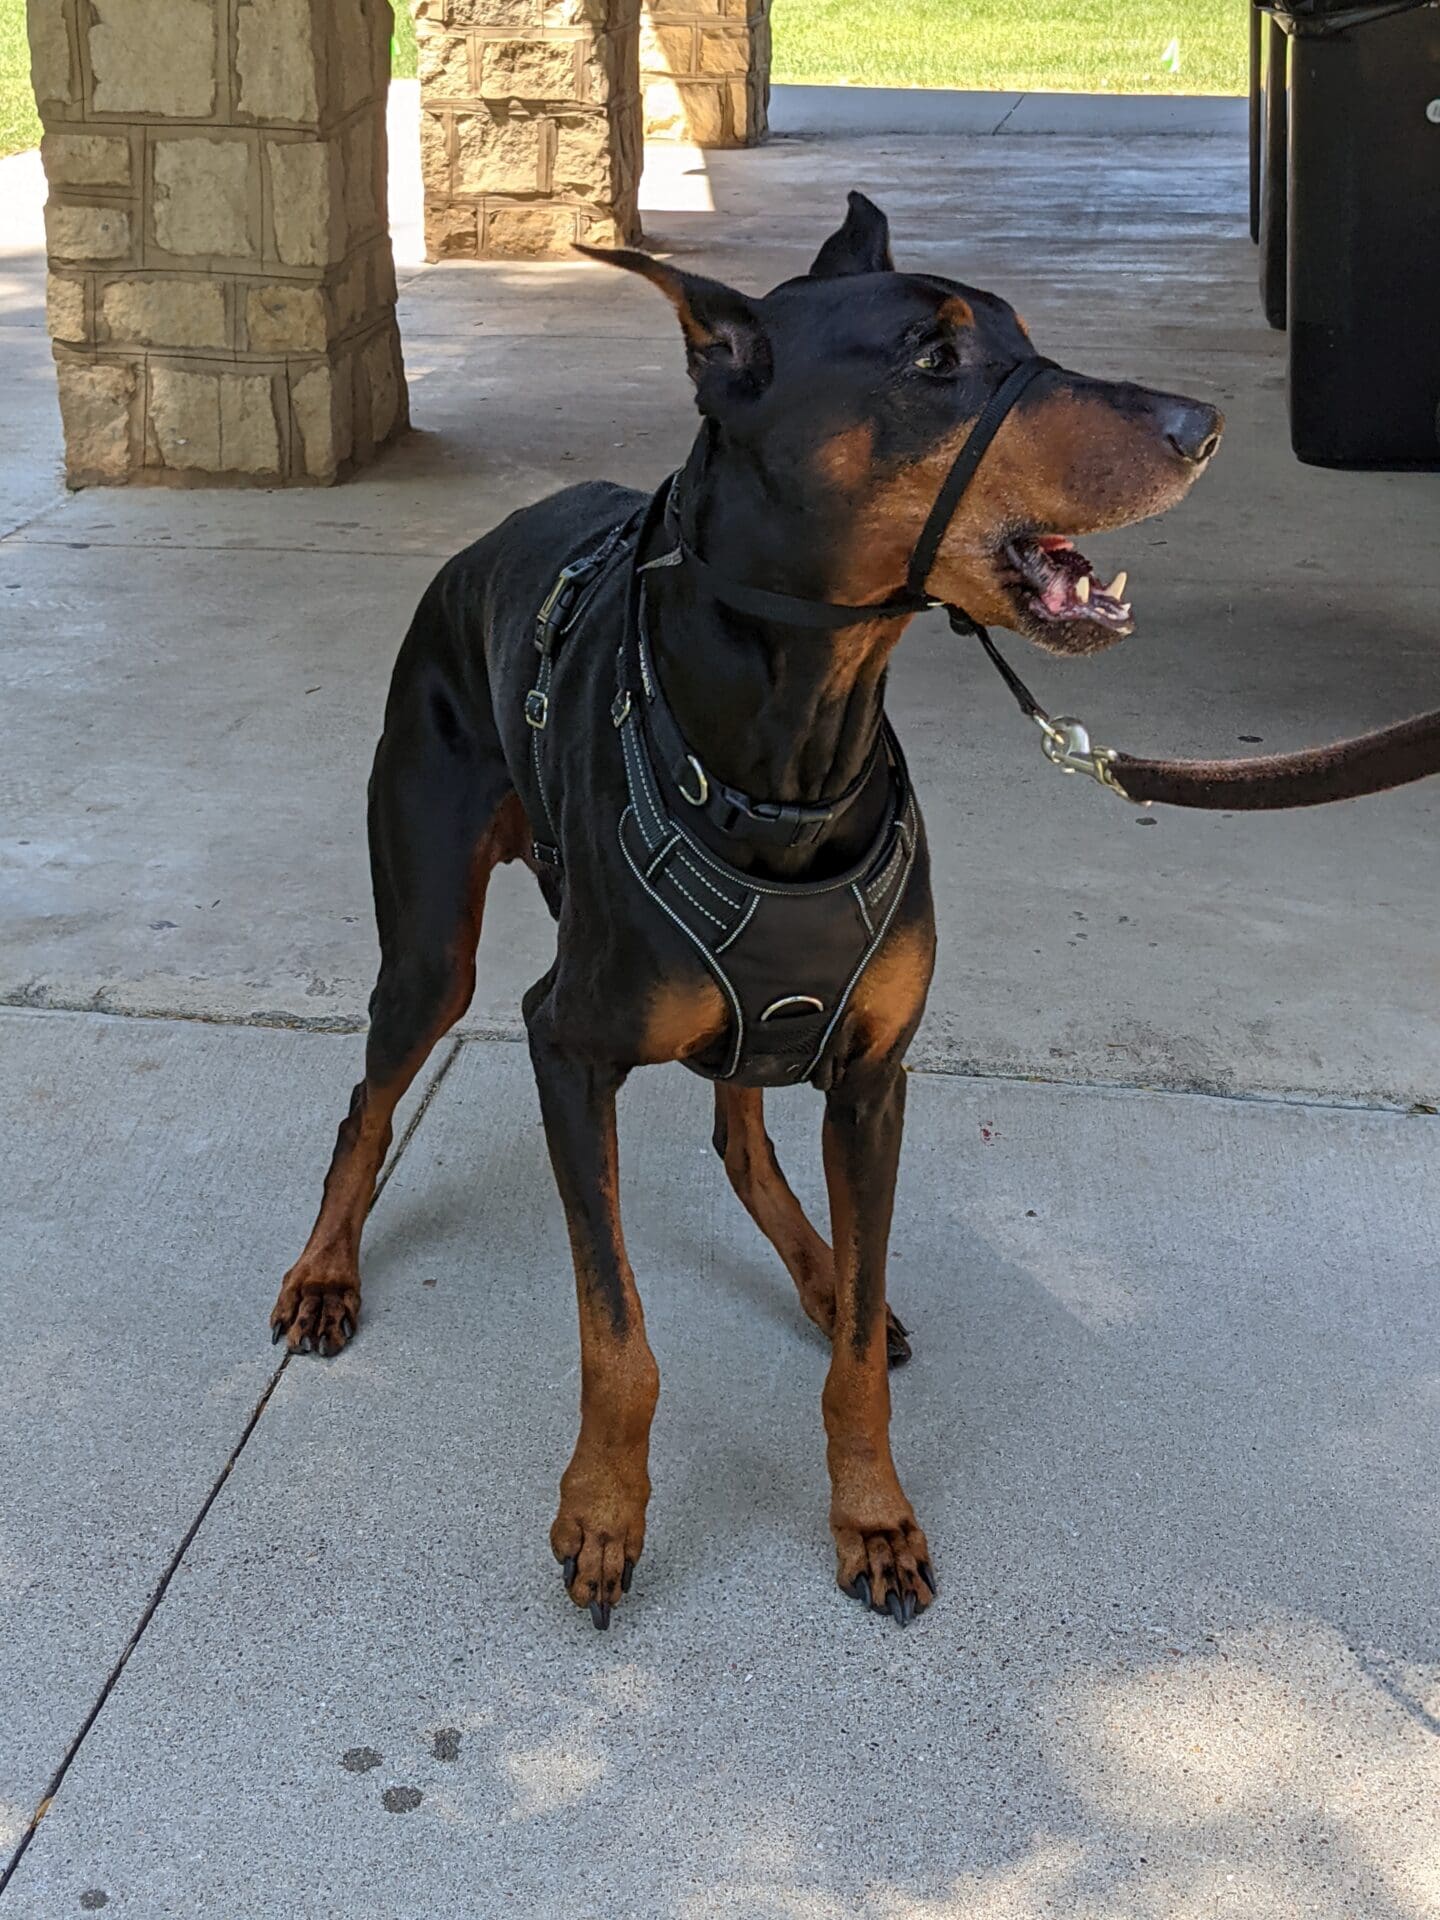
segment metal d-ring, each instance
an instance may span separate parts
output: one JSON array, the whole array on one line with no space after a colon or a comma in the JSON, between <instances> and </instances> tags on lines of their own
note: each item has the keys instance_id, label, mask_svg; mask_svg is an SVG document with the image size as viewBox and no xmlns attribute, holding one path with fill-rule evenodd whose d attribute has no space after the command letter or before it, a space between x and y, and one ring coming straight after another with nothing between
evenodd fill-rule
<instances>
[{"instance_id":1,"label":"metal d-ring","mask_svg":"<svg viewBox=\"0 0 1440 1920\"><path fill-rule=\"evenodd\" d=\"M793 1010L812 1010L818 1014L825 1012L822 1000L810 995L798 994L781 997L769 1004L760 1014L759 1019L763 1023L782 1016L793 1017Z\"/></svg>"},{"instance_id":2,"label":"metal d-ring","mask_svg":"<svg viewBox=\"0 0 1440 1920\"><path fill-rule=\"evenodd\" d=\"M682 781L677 782L678 790L683 798L693 806L700 807L705 804L709 793L709 782L702 765L693 754L687 754L686 759L688 766L694 770L698 787L698 793L689 792Z\"/></svg>"}]
</instances>

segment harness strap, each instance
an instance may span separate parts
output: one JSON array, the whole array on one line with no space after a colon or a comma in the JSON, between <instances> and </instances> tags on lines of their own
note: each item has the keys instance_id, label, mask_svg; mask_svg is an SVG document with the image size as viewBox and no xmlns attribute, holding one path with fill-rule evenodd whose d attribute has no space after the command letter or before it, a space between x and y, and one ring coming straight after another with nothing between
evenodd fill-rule
<instances>
[{"instance_id":1,"label":"harness strap","mask_svg":"<svg viewBox=\"0 0 1440 1920\"><path fill-rule=\"evenodd\" d=\"M799 627L827 630L840 629L868 622L907 617L938 604L927 595L907 590L882 602L860 605L815 601L748 585L725 576L700 557L677 531L677 557L696 580L713 598L737 611L759 619Z\"/></svg>"},{"instance_id":2,"label":"harness strap","mask_svg":"<svg viewBox=\"0 0 1440 1920\"><path fill-rule=\"evenodd\" d=\"M539 657L536 681L525 697L524 716L531 730L532 763L537 790L551 839L531 841L536 863L556 870L562 866L558 829L545 784L541 747L549 723L556 643L579 619L602 578L607 564L622 550L639 517L638 513L616 525L597 548L562 567L537 614L534 639Z\"/></svg>"},{"instance_id":3,"label":"harness strap","mask_svg":"<svg viewBox=\"0 0 1440 1920\"><path fill-rule=\"evenodd\" d=\"M990 397L958 453L935 500L913 551L907 569L906 587L909 598L925 598L926 585L935 564L940 545L964 493L1001 425L1026 389L1043 372L1056 370L1056 362L1038 356L1019 362Z\"/></svg>"}]
</instances>

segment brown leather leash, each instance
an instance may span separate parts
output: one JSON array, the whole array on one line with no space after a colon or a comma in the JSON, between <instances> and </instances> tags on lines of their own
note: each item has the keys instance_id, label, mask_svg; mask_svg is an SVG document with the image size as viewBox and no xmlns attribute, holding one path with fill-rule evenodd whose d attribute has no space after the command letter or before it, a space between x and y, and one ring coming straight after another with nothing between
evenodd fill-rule
<instances>
[{"instance_id":1,"label":"brown leather leash","mask_svg":"<svg viewBox=\"0 0 1440 1920\"><path fill-rule=\"evenodd\" d=\"M1140 757L1093 744L1086 726L1074 717L1048 715L1000 652L986 629L950 608L954 630L976 635L1023 711L1042 730L1042 751L1063 773L1087 775L1121 797L1141 806L1160 804L1212 810L1275 810L1317 805L1388 791L1440 773L1440 709L1380 729L1319 747L1288 753L1220 760L1165 760Z\"/></svg>"}]
</instances>

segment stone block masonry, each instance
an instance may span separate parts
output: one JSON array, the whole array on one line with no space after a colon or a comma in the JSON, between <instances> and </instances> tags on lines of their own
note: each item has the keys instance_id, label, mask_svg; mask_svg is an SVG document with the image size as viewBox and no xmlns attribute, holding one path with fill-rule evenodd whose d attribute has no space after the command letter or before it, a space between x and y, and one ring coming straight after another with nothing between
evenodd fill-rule
<instances>
[{"instance_id":1,"label":"stone block masonry","mask_svg":"<svg viewBox=\"0 0 1440 1920\"><path fill-rule=\"evenodd\" d=\"M738 147L756 144L767 132L770 64L769 0L644 0L640 45L645 138L687 140L703 147Z\"/></svg>"},{"instance_id":2,"label":"stone block masonry","mask_svg":"<svg viewBox=\"0 0 1440 1920\"><path fill-rule=\"evenodd\" d=\"M49 328L53 339L70 484L294 484L330 482L369 459L408 423L386 210L385 108L393 20L388 0L28 0L33 79L44 128L43 157L48 180Z\"/></svg>"},{"instance_id":3,"label":"stone block masonry","mask_svg":"<svg viewBox=\"0 0 1440 1920\"><path fill-rule=\"evenodd\" d=\"M604 246L633 243L640 237L637 201L642 152L638 35L640 0L415 0L422 111L421 139L427 250L431 258L565 256L575 241Z\"/></svg>"}]
</instances>

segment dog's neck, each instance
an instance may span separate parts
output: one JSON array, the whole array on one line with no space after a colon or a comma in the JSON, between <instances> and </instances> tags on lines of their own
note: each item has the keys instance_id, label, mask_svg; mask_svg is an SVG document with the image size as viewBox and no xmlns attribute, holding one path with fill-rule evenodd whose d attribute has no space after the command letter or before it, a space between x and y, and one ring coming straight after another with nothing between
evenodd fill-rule
<instances>
[{"instance_id":1,"label":"dog's neck","mask_svg":"<svg viewBox=\"0 0 1440 1920\"><path fill-rule=\"evenodd\" d=\"M834 798L857 780L874 750L882 723L887 661L906 623L896 618L837 629L784 626L737 612L716 600L683 566L651 569L649 633L661 680L683 732L707 770L758 799L816 804ZM682 525L686 538L717 573L734 582L819 601L840 600L838 564L828 557L844 544L820 533L816 502L793 498L781 504L740 462L716 459L689 464L683 484ZM863 853L883 811L883 795L854 807L808 847L755 861L782 876L838 869Z\"/></svg>"}]
</instances>

